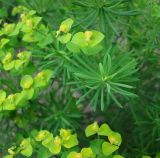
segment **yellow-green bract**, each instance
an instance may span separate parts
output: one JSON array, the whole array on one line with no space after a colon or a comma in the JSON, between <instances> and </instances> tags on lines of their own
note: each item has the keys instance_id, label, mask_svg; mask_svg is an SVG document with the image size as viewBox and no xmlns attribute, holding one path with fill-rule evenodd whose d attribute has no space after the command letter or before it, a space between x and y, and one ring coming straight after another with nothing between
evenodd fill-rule
<instances>
[{"instance_id":1,"label":"yellow-green bract","mask_svg":"<svg viewBox=\"0 0 160 158\"><path fill-rule=\"evenodd\" d=\"M12 94L11 94L7 96L6 92L4 90L0 90L0 111L5 110L15 110L16 108L25 106L26 102L34 97L36 97L41 89L48 85L50 80L53 75L53 71L52 70L46 69L47 70L43 70L40 72L34 77L27 75L23 76L20 82L20 86L22 87L22 91L18 93Z\"/></svg>"},{"instance_id":2,"label":"yellow-green bract","mask_svg":"<svg viewBox=\"0 0 160 158\"><path fill-rule=\"evenodd\" d=\"M99 158L108 156L114 158L124 158L123 156L116 154L113 152L117 151L121 142L121 139L116 136L117 133L111 130L109 126L105 123L103 124L99 127L98 123L94 122L86 127L85 132L87 137L97 134L103 138L99 139L94 138L89 144L91 145L84 147L80 149L80 147L74 148L79 145L77 134L72 132L72 130L68 129L63 129L63 128L59 130L59 135L55 135L47 130L35 131L33 132L32 137L27 138L23 139L18 147L12 146L12 147L8 149L9 154L11 154L3 158L9 158L21 154L27 157L31 157L33 155L34 149L35 148L42 148L40 147L46 148L49 153L48 157L49 156L54 155L61 156L64 154L66 158L94 158L99 157ZM112 134L112 139L116 140L116 143L109 140L109 136L111 136ZM109 141L107 141L107 135Z\"/></svg>"},{"instance_id":3,"label":"yellow-green bract","mask_svg":"<svg viewBox=\"0 0 160 158\"><path fill-rule=\"evenodd\" d=\"M71 35L73 34L69 33L69 32L74 22L71 18L67 18L69 19L64 20L61 24L58 31L56 32L56 36L59 41L64 44L69 42L71 38Z\"/></svg>"}]
</instances>

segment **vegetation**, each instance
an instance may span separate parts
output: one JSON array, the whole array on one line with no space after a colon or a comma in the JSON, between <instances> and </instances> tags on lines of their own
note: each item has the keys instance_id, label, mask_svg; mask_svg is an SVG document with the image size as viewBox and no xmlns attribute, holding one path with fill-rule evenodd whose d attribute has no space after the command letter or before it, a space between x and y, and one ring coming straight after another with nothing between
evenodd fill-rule
<instances>
[{"instance_id":1,"label":"vegetation","mask_svg":"<svg viewBox=\"0 0 160 158\"><path fill-rule=\"evenodd\" d=\"M0 0L0 124L1 128L0 133L0 157L5 158L19 158L23 157L52 158L160 158L160 108L159 104L160 92L160 74L159 70L160 64L159 58L160 44L160 33L159 29L160 19L160 0L154 0L44 0Z\"/></svg>"}]
</instances>

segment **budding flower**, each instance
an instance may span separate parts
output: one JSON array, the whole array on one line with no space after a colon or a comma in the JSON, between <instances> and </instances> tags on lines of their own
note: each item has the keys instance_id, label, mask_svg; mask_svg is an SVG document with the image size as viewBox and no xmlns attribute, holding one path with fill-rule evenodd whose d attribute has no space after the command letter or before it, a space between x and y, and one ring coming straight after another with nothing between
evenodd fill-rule
<instances>
[{"instance_id":1,"label":"budding flower","mask_svg":"<svg viewBox=\"0 0 160 158\"><path fill-rule=\"evenodd\" d=\"M38 134L35 139L37 140L35 141L40 141L44 140L49 133L49 132L45 130L41 130Z\"/></svg>"},{"instance_id":2,"label":"budding flower","mask_svg":"<svg viewBox=\"0 0 160 158\"><path fill-rule=\"evenodd\" d=\"M93 32L91 31L85 31L84 34L86 42L89 42L90 41L93 34Z\"/></svg>"},{"instance_id":3,"label":"budding flower","mask_svg":"<svg viewBox=\"0 0 160 158\"><path fill-rule=\"evenodd\" d=\"M31 87L33 84L33 79L30 75L27 75L23 76L23 78L21 80L20 84L22 88L26 89L31 88Z\"/></svg>"},{"instance_id":4,"label":"budding flower","mask_svg":"<svg viewBox=\"0 0 160 158\"><path fill-rule=\"evenodd\" d=\"M8 97L8 100L9 98L12 102L14 99L14 94L10 94Z\"/></svg>"},{"instance_id":5,"label":"budding flower","mask_svg":"<svg viewBox=\"0 0 160 158\"><path fill-rule=\"evenodd\" d=\"M92 130L96 132L97 132L99 128L97 122L94 122L93 127L92 125Z\"/></svg>"},{"instance_id":6,"label":"budding flower","mask_svg":"<svg viewBox=\"0 0 160 158\"><path fill-rule=\"evenodd\" d=\"M63 24L61 25L60 26L59 32L60 31L65 33L69 32L68 31L67 25Z\"/></svg>"},{"instance_id":7,"label":"budding flower","mask_svg":"<svg viewBox=\"0 0 160 158\"><path fill-rule=\"evenodd\" d=\"M71 134L71 130L69 130L61 129L60 132L60 137L61 135L62 139L67 140L70 138Z\"/></svg>"},{"instance_id":8,"label":"budding flower","mask_svg":"<svg viewBox=\"0 0 160 158\"><path fill-rule=\"evenodd\" d=\"M12 146L12 147L8 149L8 153L12 155L14 155L15 154L14 150L16 149L16 146Z\"/></svg>"},{"instance_id":9,"label":"budding flower","mask_svg":"<svg viewBox=\"0 0 160 158\"><path fill-rule=\"evenodd\" d=\"M21 52L22 53L18 53L17 57L21 59L25 58L24 57L23 53Z\"/></svg>"},{"instance_id":10,"label":"budding flower","mask_svg":"<svg viewBox=\"0 0 160 158\"><path fill-rule=\"evenodd\" d=\"M77 153L76 156L76 158L82 158L82 157L81 153Z\"/></svg>"},{"instance_id":11,"label":"budding flower","mask_svg":"<svg viewBox=\"0 0 160 158\"><path fill-rule=\"evenodd\" d=\"M23 149L27 147L29 144L30 146L30 138L27 138L23 140L22 141L20 145L21 149Z\"/></svg>"},{"instance_id":12,"label":"budding flower","mask_svg":"<svg viewBox=\"0 0 160 158\"><path fill-rule=\"evenodd\" d=\"M111 136L109 138L110 143L113 144L117 141L116 140L115 137Z\"/></svg>"},{"instance_id":13,"label":"budding flower","mask_svg":"<svg viewBox=\"0 0 160 158\"><path fill-rule=\"evenodd\" d=\"M61 24L58 31L56 31L56 37L58 37L62 31L63 34L64 33L68 33L70 30L73 23L73 20L69 18L65 20L61 23Z\"/></svg>"},{"instance_id":14,"label":"budding flower","mask_svg":"<svg viewBox=\"0 0 160 158\"><path fill-rule=\"evenodd\" d=\"M39 139L43 140L45 137L45 133L44 132L40 132L38 136Z\"/></svg>"},{"instance_id":15,"label":"budding flower","mask_svg":"<svg viewBox=\"0 0 160 158\"><path fill-rule=\"evenodd\" d=\"M31 28L33 27L33 23L31 19L27 19L29 20L26 20L26 25Z\"/></svg>"},{"instance_id":16,"label":"budding flower","mask_svg":"<svg viewBox=\"0 0 160 158\"><path fill-rule=\"evenodd\" d=\"M44 80L45 78L43 72L41 72L37 74L37 78L41 79L39 80Z\"/></svg>"},{"instance_id":17,"label":"budding flower","mask_svg":"<svg viewBox=\"0 0 160 158\"><path fill-rule=\"evenodd\" d=\"M59 136L56 136L54 140L54 144L59 145L61 145L62 141L61 143L61 140Z\"/></svg>"},{"instance_id":18,"label":"budding flower","mask_svg":"<svg viewBox=\"0 0 160 158\"><path fill-rule=\"evenodd\" d=\"M26 14L21 14L20 17L22 21L26 21L27 17Z\"/></svg>"},{"instance_id":19,"label":"budding flower","mask_svg":"<svg viewBox=\"0 0 160 158\"><path fill-rule=\"evenodd\" d=\"M9 63L12 59L12 54L10 52L8 53L7 54L4 58L2 62L4 63L2 64Z\"/></svg>"}]
</instances>

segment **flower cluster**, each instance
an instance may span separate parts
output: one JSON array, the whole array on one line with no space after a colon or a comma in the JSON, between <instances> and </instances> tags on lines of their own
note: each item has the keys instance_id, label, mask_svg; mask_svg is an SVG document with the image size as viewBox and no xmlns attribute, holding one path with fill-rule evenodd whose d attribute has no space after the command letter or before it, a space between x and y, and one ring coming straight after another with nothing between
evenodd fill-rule
<instances>
[{"instance_id":1,"label":"flower cluster","mask_svg":"<svg viewBox=\"0 0 160 158\"><path fill-rule=\"evenodd\" d=\"M66 158L89 158L102 157L109 156L112 158L124 158L123 156L116 154L113 152L117 151L122 141L121 136L120 134L111 130L107 123L103 124L99 127L97 123L98 122L96 122L87 126L85 130L86 137L93 136L91 135L97 134L98 136L102 136L102 139L98 138L99 139L94 139L90 141L90 145L89 147L85 147L81 149L78 147L79 143L77 138L77 134L72 134L72 131L68 129L60 129L59 135L55 135L55 136L50 132L46 130L36 131L32 132L32 137L27 138L23 139L19 147L12 146L12 147L8 149L9 155L8 155L2 158L13 158L16 154L21 154L27 157L31 157L33 154L35 148L41 148L41 146L45 147L46 150L47 148L48 153L48 157L52 155L60 155L64 156L64 154ZM109 142L104 139L103 140L104 136L108 138ZM41 150L41 154L43 154L42 152ZM77 148L74 147L77 146Z\"/></svg>"},{"instance_id":2,"label":"flower cluster","mask_svg":"<svg viewBox=\"0 0 160 158\"><path fill-rule=\"evenodd\" d=\"M3 157L6 158L12 158L17 155L19 154L23 155L27 157L31 157L35 148L41 144L44 147L51 153L49 154L55 155L59 154L61 151L62 147L66 149L69 149L77 145L78 145L77 135L76 134L72 134L72 131L68 129L60 129L60 131L59 135L55 135L55 136L50 132L46 130L36 131L34 133L32 139L31 137L23 139L20 144L19 146L13 146L10 148L8 150L9 155Z\"/></svg>"},{"instance_id":3,"label":"flower cluster","mask_svg":"<svg viewBox=\"0 0 160 158\"><path fill-rule=\"evenodd\" d=\"M36 15L36 11L32 10L28 10L27 8L20 6L16 7L15 7L12 12L13 15L19 15L19 19L17 23L4 23L2 28L0 30L0 48L4 48L2 49L5 50L11 47L15 47L15 45L18 45L17 42L25 42L26 44L33 43L37 45L38 47L43 48L47 45L53 42L53 37L52 32L49 31L48 27L47 27L42 23L41 22L42 18Z\"/></svg>"},{"instance_id":4,"label":"flower cluster","mask_svg":"<svg viewBox=\"0 0 160 158\"><path fill-rule=\"evenodd\" d=\"M31 52L27 51L23 51L18 53L17 55L17 59L14 59L14 55L15 53L11 50L7 52L2 55L1 59L2 65L5 71L10 71L8 70L15 71L15 70L19 71L24 68L26 67L29 62L29 60L31 56Z\"/></svg>"},{"instance_id":5,"label":"flower cluster","mask_svg":"<svg viewBox=\"0 0 160 158\"><path fill-rule=\"evenodd\" d=\"M22 87L22 91L18 93L12 94L11 94L7 96L6 92L4 90L0 90L0 111L5 110L13 110L19 107L25 106L27 101L37 96L39 92L39 90L45 87L49 82L53 74L51 70L49 70L47 69L40 72L33 78L29 75L24 75L20 82L20 86Z\"/></svg>"},{"instance_id":6,"label":"flower cluster","mask_svg":"<svg viewBox=\"0 0 160 158\"><path fill-rule=\"evenodd\" d=\"M102 49L101 42L104 38L104 36L101 32L94 30L88 30L84 32L78 32L73 35L70 33L69 33L71 28L73 24L73 20L69 18L62 22L60 26L56 36L59 41L67 46L68 50L74 53L78 53L82 51L83 53L88 54L94 54L100 52Z\"/></svg>"}]
</instances>

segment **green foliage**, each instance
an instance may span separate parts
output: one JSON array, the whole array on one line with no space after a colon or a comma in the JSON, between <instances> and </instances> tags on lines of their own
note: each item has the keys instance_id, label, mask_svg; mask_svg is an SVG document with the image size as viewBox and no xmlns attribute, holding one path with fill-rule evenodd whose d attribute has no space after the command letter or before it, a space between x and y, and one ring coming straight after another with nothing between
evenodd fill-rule
<instances>
[{"instance_id":1,"label":"green foliage","mask_svg":"<svg viewBox=\"0 0 160 158\"><path fill-rule=\"evenodd\" d=\"M159 29L160 21L160 0L74 0L70 1L66 0L0 0L0 124L1 128L0 133L0 157L7 158L35 157L40 158L56 157L67 158L159 158L160 140L160 107L159 109L160 87L159 83L160 75L159 69L160 33ZM100 124L107 121L108 123Z\"/></svg>"},{"instance_id":2,"label":"green foliage","mask_svg":"<svg viewBox=\"0 0 160 158\"><path fill-rule=\"evenodd\" d=\"M108 29L110 29L115 33L118 35L119 35L119 29L117 25L116 24L122 23L121 20L124 20L120 18L120 19L117 17L126 16L133 16L139 14L139 11L135 8L130 9L129 7L130 5L129 1L123 1L111 0L107 1L103 0L98 0L94 1L88 0L84 2L85 1L77 1L77 0L73 2L77 7L76 9L80 10L80 12L83 12L85 8L86 14L87 15L80 14L76 14L76 10L73 9L74 13L75 14L77 19L82 22L80 24L84 26L85 27L93 26L94 24L98 22L99 29L107 34L109 33ZM80 8L84 8L82 9ZM82 16L79 16L80 15Z\"/></svg>"},{"instance_id":3,"label":"green foliage","mask_svg":"<svg viewBox=\"0 0 160 158\"><path fill-rule=\"evenodd\" d=\"M115 94L119 94L124 97L127 98L132 97L136 97L136 95L131 91L134 87L131 84L131 82L135 82L137 79L132 75L137 71L136 66L136 61L133 59L131 59L131 55L132 54L128 53L121 55L117 55L115 60L115 55L111 55L110 52L110 48L109 51L104 55L103 60L102 62L94 63L96 62L92 60L92 57L90 58L75 56L75 60L72 65L67 65L69 69L74 75L77 81L72 83L75 85L79 87L81 87L76 89L84 90L84 95L81 96L77 102L79 103L79 102L83 101L86 97L90 96L90 101L91 107L92 105L95 110L97 107L97 103L98 105L100 101L101 109L103 111L106 105L111 103L110 102L110 98L120 107L122 107L121 103L116 98Z\"/></svg>"}]
</instances>

